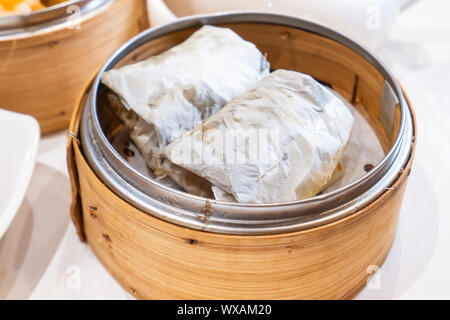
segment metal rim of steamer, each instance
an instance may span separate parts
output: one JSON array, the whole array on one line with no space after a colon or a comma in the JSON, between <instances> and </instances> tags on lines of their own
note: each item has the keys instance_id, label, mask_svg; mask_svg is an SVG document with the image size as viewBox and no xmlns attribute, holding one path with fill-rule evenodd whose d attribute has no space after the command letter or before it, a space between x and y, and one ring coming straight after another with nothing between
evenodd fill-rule
<instances>
[{"instance_id":1,"label":"metal rim of steamer","mask_svg":"<svg viewBox=\"0 0 450 320\"><path fill-rule=\"evenodd\" d=\"M94 10L99 8L111 0L68 0L68 1L37 11L26 14L22 14L0 17L0 36L6 37L13 36L40 31L50 27L56 26L70 22L70 17L74 17L76 18L91 12Z\"/></svg>"},{"instance_id":2,"label":"metal rim of steamer","mask_svg":"<svg viewBox=\"0 0 450 320\"><path fill-rule=\"evenodd\" d=\"M242 12L190 17L159 27L145 31L132 39L116 52L104 65L93 82L81 119L81 140L83 151L90 166L103 183L109 187L114 193L133 206L153 216L171 223L197 230L230 235L270 235L304 230L327 224L339 220L352 214L374 201L393 185L403 171L411 156L414 133L411 111L399 86L385 66L363 47L337 32L314 23L288 16L275 14ZM123 58L150 40L188 28L199 27L206 24L220 24L222 23L260 23L287 26L314 33L334 40L350 48L371 63L385 78L385 91L383 95L380 117L386 129L391 127L396 106L400 106L401 122L397 137L391 149L382 161L369 173L355 182L336 191L309 199L286 203L257 205L251 204L239 204L220 202L191 195L165 187L155 180L144 176L130 166L111 145L102 131L97 112L97 101L101 75L106 71L112 68Z\"/></svg>"}]
</instances>

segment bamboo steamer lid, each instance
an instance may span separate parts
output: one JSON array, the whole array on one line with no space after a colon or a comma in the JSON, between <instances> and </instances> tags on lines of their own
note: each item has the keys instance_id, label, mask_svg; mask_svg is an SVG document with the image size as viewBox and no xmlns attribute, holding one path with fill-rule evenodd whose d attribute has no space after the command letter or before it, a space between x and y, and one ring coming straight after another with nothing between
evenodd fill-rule
<instances>
[{"instance_id":1,"label":"bamboo steamer lid","mask_svg":"<svg viewBox=\"0 0 450 320\"><path fill-rule=\"evenodd\" d=\"M67 127L78 94L89 77L107 58L111 53L136 34L149 26L145 0L73 0L26 15L17 15L0 18L0 107L13 111L32 115L39 121L42 133L46 134Z\"/></svg>"},{"instance_id":2,"label":"bamboo steamer lid","mask_svg":"<svg viewBox=\"0 0 450 320\"><path fill-rule=\"evenodd\" d=\"M188 18L142 33L114 54L83 90L72 118L68 148L68 161L73 193L72 217L82 240L87 241L100 260L125 289L139 298L156 299L330 299L351 298L365 285L373 266L380 266L389 252L394 236L403 195L412 162L415 145L415 120L411 106L398 84L384 65L362 47L334 31L306 21L281 15L254 13L235 13ZM329 85L352 103L370 123L385 151L384 159L362 178L336 191L310 199L288 203L263 205L246 205L225 203L197 197L167 188L156 181L141 175L114 148L110 141L119 128L104 105L104 89L100 84L100 76L106 70L157 54L181 42L204 23L230 27L245 39L251 41L267 54L274 69L281 68L304 72Z\"/></svg>"}]
</instances>

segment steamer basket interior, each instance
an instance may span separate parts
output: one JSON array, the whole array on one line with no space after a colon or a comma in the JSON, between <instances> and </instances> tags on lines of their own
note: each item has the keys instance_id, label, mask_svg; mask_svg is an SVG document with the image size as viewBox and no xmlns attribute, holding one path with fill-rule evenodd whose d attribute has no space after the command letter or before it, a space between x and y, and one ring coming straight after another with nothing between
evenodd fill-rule
<instances>
[{"instance_id":1,"label":"steamer basket interior","mask_svg":"<svg viewBox=\"0 0 450 320\"><path fill-rule=\"evenodd\" d=\"M410 158L414 132L412 116L402 91L390 73L376 58L351 40L331 30L312 23L280 15L244 13L219 16L186 18L162 27L145 31L125 45L110 58L93 81L89 96L81 103L87 105L81 119L81 142L86 158L102 181L125 201L147 213L167 221L199 230L229 234L270 234L309 229L339 220L363 208L380 196L395 183ZM139 61L162 52L180 43L205 23L231 28L243 38L254 43L267 57L274 69L284 68L309 74L330 87L352 104L368 127L375 142L380 146L381 162L370 164L355 181L345 182L335 190L325 192L312 198L289 202L264 204L246 204L217 201L188 194L154 179L144 164L135 162L136 149L130 150L126 132L108 110L106 103L106 89L101 84L101 74L107 70Z\"/></svg>"},{"instance_id":2,"label":"steamer basket interior","mask_svg":"<svg viewBox=\"0 0 450 320\"><path fill-rule=\"evenodd\" d=\"M381 107L385 80L381 74L363 58L344 46L334 41L312 33L290 27L256 23L218 24L232 29L245 39L254 43L267 57L273 69L284 69L293 70L312 75L317 80L333 89L355 107L368 123L378 138L385 155L392 148L400 125L399 108L397 104L392 130L383 125ZM97 106L98 116L102 130L110 143L120 155L124 159L135 169L152 180L156 176L146 167L139 155L139 151L133 145L128 137L127 130L109 109L106 96L108 89L101 84L98 93ZM175 32L150 41L136 49L116 64L114 69L137 62L161 53L182 42L199 28L191 28ZM379 157L372 157L377 159L360 165L367 173L379 163Z\"/></svg>"}]
</instances>

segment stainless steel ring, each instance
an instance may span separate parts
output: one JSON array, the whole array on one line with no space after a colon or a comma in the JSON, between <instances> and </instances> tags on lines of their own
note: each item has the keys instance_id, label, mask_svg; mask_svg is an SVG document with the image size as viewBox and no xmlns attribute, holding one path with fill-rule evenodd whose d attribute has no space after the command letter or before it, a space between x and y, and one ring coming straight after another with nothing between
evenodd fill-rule
<instances>
[{"instance_id":1,"label":"stainless steel ring","mask_svg":"<svg viewBox=\"0 0 450 320\"><path fill-rule=\"evenodd\" d=\"M346 37L332 30L310 22L287 16L274 14L243 12L186 18L167 25L145 31L128 42L107 61L94 81L82 116L81 131L81 140L84 153L90 165L101 180L122 199L145 212L166 221L194 229L226 234L249 235L274 234L302 230L319 226L341 219L359 210L379 197L386 189L391 187L405 167L411 154L414 131L411 112L399 86L385 66L367 50ZM155 38L184 29L203 25L221 23L266 23L287 26L318 34L336 41L348 47L363 57L382 74L399 103L401 115L399 134L391 149L383 160L367 175L340 190L310 199L286 203L261 205L233 204L205 199L167 188L155 180L145 177L129 165L111 145L102 131L97 112L97 101L101 75L107 70L111 69L124 57L142 45Z\"/></svg>"}]
</instances>

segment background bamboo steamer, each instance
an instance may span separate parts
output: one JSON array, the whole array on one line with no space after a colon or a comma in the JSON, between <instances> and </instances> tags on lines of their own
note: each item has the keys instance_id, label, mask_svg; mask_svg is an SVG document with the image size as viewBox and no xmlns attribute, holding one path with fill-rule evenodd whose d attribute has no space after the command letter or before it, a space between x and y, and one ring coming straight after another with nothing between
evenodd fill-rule
<instances>
[{"instance_id":1,"label":"background bamboo steamer","mask_svg":"<svg viewBox=\"0 0 450 320\"><path fill-rule=\"evenodd\" d=\"M258 235L226 234L187 227L157 218L157 213L151 214L124 200L125 195L116 193L107 181L102 180L87 157L80 134L80 124L92 89L90 81L83 90L72 118L71 133L68 144L68 161L73 193L72 218L82 239L86 240L100 260L127 291L139 298L150 299L344 299L354 297L365 285L373 266L380 266L388 254L394 237L403 195L411 168L416 134L412 134L406 159L391 185L383 190L376 199L342 218L298 231ZM171 25L178 27L183 24L191 27L175 29L140 46L118 64L123 65L161 52L186 39L200 24L207 23L230 27L244 38L256 44L262 52L267 53L273 68L285 68L308 73L331 86L355 105L371 124L387 153L397 139L395 133L402 124L397 105L393 114L392 131L386 129L382 110L385 97L385 78L369 62L342 44L317 34L289 26L266 23L261 21L290 21L296 25L296 19L273 15L235 15L186 19ZM211 213L206 210L198 213L199 221ZM415 127L413 111L408 103L412 126ZM112 59L118 60L116 54Z\"/></svg>"},{"instance_id":2,"label":"background bamboo steamer","mask_svg":"<svg viewBox=\"0 0 450 320\"><path fill-rule=\"evenodd\" d=\"M29 114L37 118L41 127L41 132L45 134L68 126L73 107L80 91L90 75L101 66L114 50L138 33L149 26L145 0L109 0L93 11L81 15L79 28L70 27L65 23L56 24L41 29L28 32L26 30L13 34L0 35L0 107L17 112Z\"/></svg>"}]
</instances>

